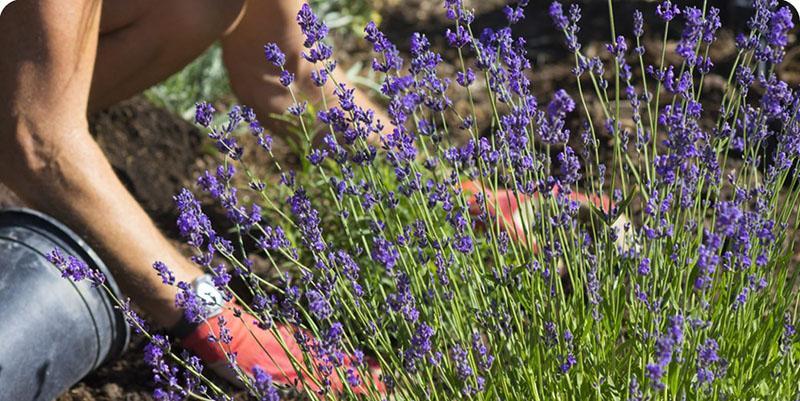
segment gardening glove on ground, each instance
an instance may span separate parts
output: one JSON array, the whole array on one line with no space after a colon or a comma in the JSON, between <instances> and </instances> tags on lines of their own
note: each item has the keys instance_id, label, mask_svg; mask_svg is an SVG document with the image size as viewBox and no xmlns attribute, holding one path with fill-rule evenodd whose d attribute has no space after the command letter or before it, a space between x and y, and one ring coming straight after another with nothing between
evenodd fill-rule
<instances>
[{"instance_id":1,"label":"gardening glove on ground","mask_svg":"<svg viewBox=\"0 0 800 401\"><path fill-rule=\"evenodd\" d=\"M540 206L538 200L540 194L527 195L505 189L492 192L487 188L487 192L483 190L480 181L464 181L462 185L462 190L467 199L470 214L474 216L480 216L485 210L493 221L484 222L484 224L497 224L500 229L508 233L511 239L523 245L531 245L532 251L537 252L537 247L535 241L527 241L525 235L525 223L529 224L535 217L535 211ZM590 196L577 192L572 192L567 195L567 199L578 202L579 208L579 217L588 218L590 204L608 213L612 205L610 199L604 196L600 197L594 195ZM553 186L552 193L555 197L560 191L559 186ZM616 225L624 219L620 218Z\"/></svg>"},{"instance_id":2,"label":"gardening glove on ground","mask_svg":"<svg viewBox=\"0 0 800 401\"><path fill-rule=\"evenodd\" d=\"M301 390L305 387L312 391L331 390L335 395L351 391L357 394L363 394L375 389L382 393L385 391L379 379L379 370L374 363L349 356L342 356L342 370L347 372L344 383L335 370L330 370L331 364L324 358L314 360L315 371L311 380L304 363L304 353L296 340L296 336L313 340L313 336L303 329L289 325L276 324L273 329L266 330L259 328L255 317L243 311L233 302L229 302L213 316L196 326L188 335L182 336L180 342L183 347L193 352L204 361L210 369L233 384L243 387L244 383L240 380L228 357L232 354L240 371L251 377L255 376L254 368L271 376L273 383L287 389ZM360 363L368 363L372 378L362 378L356 367ZM296 370L292 358L301 363ZM305 357L310 357L306 351ZM326 369L329 374L323 374Z\"/></svg>"}]
</instances>

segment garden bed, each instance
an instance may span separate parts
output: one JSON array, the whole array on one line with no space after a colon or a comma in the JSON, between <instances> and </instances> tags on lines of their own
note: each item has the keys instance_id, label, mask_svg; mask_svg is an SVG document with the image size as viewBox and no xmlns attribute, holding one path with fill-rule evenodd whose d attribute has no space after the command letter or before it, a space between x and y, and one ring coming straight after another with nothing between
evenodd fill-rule
<instances>
[{"instance_id":1,"label":"garden bed","mask_svg":"<svg viewBox=\"0 0 800 401\"><path fill-rule=\"evenodd\" d=\"M93 133L108 156L117 174L160 227L180 246L174 224L177 215L171 198L181 187L191 185L195 176L214 162L215 158L201 132L190 124L164 110L153 107L142 98L137 97L90 118ZM118 360L110 362L59 397L58 401L150 400L149 369L142 360L143 338L134 337L128 352ZM532 22L520 23L514 34L528 38L528 51L534 62L533 88L537 95L551 94L557 88L574 86L574 78L570 71L573 61L563 45L561 36L553 29L547 16L531 11L528 17ZM434 48L444 48L440 35L448 26L442 15L438 1L416 0L395 4L389 0L377 11L385 16L382 27L403 52L407 51L407 39L414 28L422 27L434 41ZM602 55L609 35L607 18L585 18L582 37L587 54ZM362 41L340 35L337 44L347 50L337 54L348 54L345 64L368 63L372 56ZM733 61L733 33L724 30L714 48L713 59L722 70ZM789 49L788 59L778 73L794 87L800 84L800 47L794 46ZM476 22L477 29L504 24L504 17L493 1L482 4ZM712 74L708 78L707 92L702 98L717 103L726 77ZM607 10L604 1L585 4L584 16L606 16ZM626 21L637 2L620 2L616 11L619 20ZM480 93L476 95L477 112L489 114L488 99ZM0 206L20 203L0 186ZM660 54L660 41L655 39L645 43L648 55ZM455 60L453 51L445 51L444 56L449 63ZM605 157L611 158L611 147L601 145ZM631 28L623 23L618 29L628 32ZM589 38L586 32L603 32ZM465 99L464 95L454 94L453 99ZM655 3L644 3L644 7L653 8ZM723 16L731 14L723 8Z\"/></svg>"}]
</instances>

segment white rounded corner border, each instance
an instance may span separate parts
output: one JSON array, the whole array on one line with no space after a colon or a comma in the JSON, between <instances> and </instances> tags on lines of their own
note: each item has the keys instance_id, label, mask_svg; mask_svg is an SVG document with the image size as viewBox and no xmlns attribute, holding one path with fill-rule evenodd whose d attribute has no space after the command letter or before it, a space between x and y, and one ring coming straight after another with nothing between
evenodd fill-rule
<instances>
[{"instance_id":1,"label":"white rounded corner border","mask_svg":"<svg viewBox=\"0 0 800 401\"><path fill-rule=\"evenodd\" d=\"M785 2L792 6L795 10L795 16L796 16L800 15L800 0L785 0Z\"/></svg>"},{"instance_id":2,"label":"white rounded corner border","mask_svg":"<svg viewBox=\"0 0 800 401\"><path fill-rule=\"evenodd\" d=\"M7 5L8 5L15 0L0 0L0 14L1 14Z\"/></svg>"}]
</instances>

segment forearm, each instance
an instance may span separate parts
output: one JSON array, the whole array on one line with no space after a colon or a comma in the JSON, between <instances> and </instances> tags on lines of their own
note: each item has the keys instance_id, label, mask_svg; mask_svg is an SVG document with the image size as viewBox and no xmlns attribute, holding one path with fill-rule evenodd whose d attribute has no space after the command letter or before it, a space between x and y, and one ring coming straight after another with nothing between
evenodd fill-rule
<instances>
[{"instance_id":1,"label":"forearm","mask_svg":"<svg viewBox=\"0 0 800 401\"><path fill-rule=\"evenodd\" d=\"M158 259L172 266L180 280L190 280L199 272L169 244L123 186L87 129L86 112L96 46L100 5L99 0L85 0L80 6L55 0L12 2L0 16L0 46L7 52L0 60L0 158L3 162L0 179L29 204L65 222L92 244L111 270L123 290L161 324L171 324L180 316L173 304L174 289L164 286L150 266Z\"/></svg>"},{"instance_id":2,"label":"forearm","mask_svg":"<svg viewBox=\"0 0 800 401\"><path fill-rule=\"evenodd\" d=\"M30 205L52 215L80 233L99 253L126 294L132 297L136 303L164 325L169 326L179 318L180 312L173 305L175 289L163 284L150 266L158 259L174 269L177 280L191 282L199 273L164 237L115 175L110 165L85 128L80 128L58 136L58 143L51 143L37 133L22 133L23 137L35 138L41 148L48 149L47 154L40 153L33 161L11 162L15 177L7 180L12 189Z\"/></svg>"}]
</instances>

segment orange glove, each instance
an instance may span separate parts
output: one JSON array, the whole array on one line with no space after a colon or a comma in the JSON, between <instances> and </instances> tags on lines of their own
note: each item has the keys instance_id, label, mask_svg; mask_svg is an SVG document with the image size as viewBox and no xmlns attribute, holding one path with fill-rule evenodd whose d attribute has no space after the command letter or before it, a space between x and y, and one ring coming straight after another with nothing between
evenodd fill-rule
<instances>
[{"instance_id":1,"label":"orange glove","mask_svg":"<svg viewBox=\"0 0 800 401\"><path fill-rule=\"evenodd\" d=\"M464 181L461 185L464 192L468 199L469 211L471 215L476 216L481 214L481 206L478 201L478 194L483 194L483 203L488 213L498 221L500 229L506 231L513 240L524 245L529 244L526 240L524 222L530 222L534 217L534 212L537 206L536 202L539 194L535 193L531 196L504 189L493 192L484 192L481 187L481 183L476 181ZM609 198L605 196L599 197L595 195L590 196L577 192L572 192L566 197L570 200L576 201L583 207L587 207L591 204L607 212L611 209L612 203ZM558 195L560 188L555 185L552 190L553 196ZM532 241L532 252L538 252L537 244Z\"/></svg>"},{"instance_id":2,"label":"orange glove","mask_svg":"<svg viewBox=\"0 0 800 401\"><path fill-rule=\"evenodd\" d=\"M385 388L379 379L379 370L374 363L350 356L343 356L342 370L346 372L346 385L340 378L336 371L326 375L319 371L321 366L331 367L331 364L322 359L314 359L314 379L310 378L304 363L304 353L295 338L295 334L314 342L314 337L306 331L298 327L276 324L275 330L263 330L255 325L256 318L243 311L238 318L234 312L239 307L231 301L223 308L221 313L200 324L187 336L181 339L181 345L194 353L204 361L209 368L232 383L239 385L243 384L230 364L227 354L234 354L237 365L242 371L252 377L255 366L271 376L274 383L301 390L304 386L313 391L329 390L336 394L345 393L348 386L355 394L367 394L376 390L383 395ZM373 377L365 380L358 372L358 365L368 363L367 369ZM295 368L292 359L298 363L299 372Z\"/></svg>"}]
</instances>

